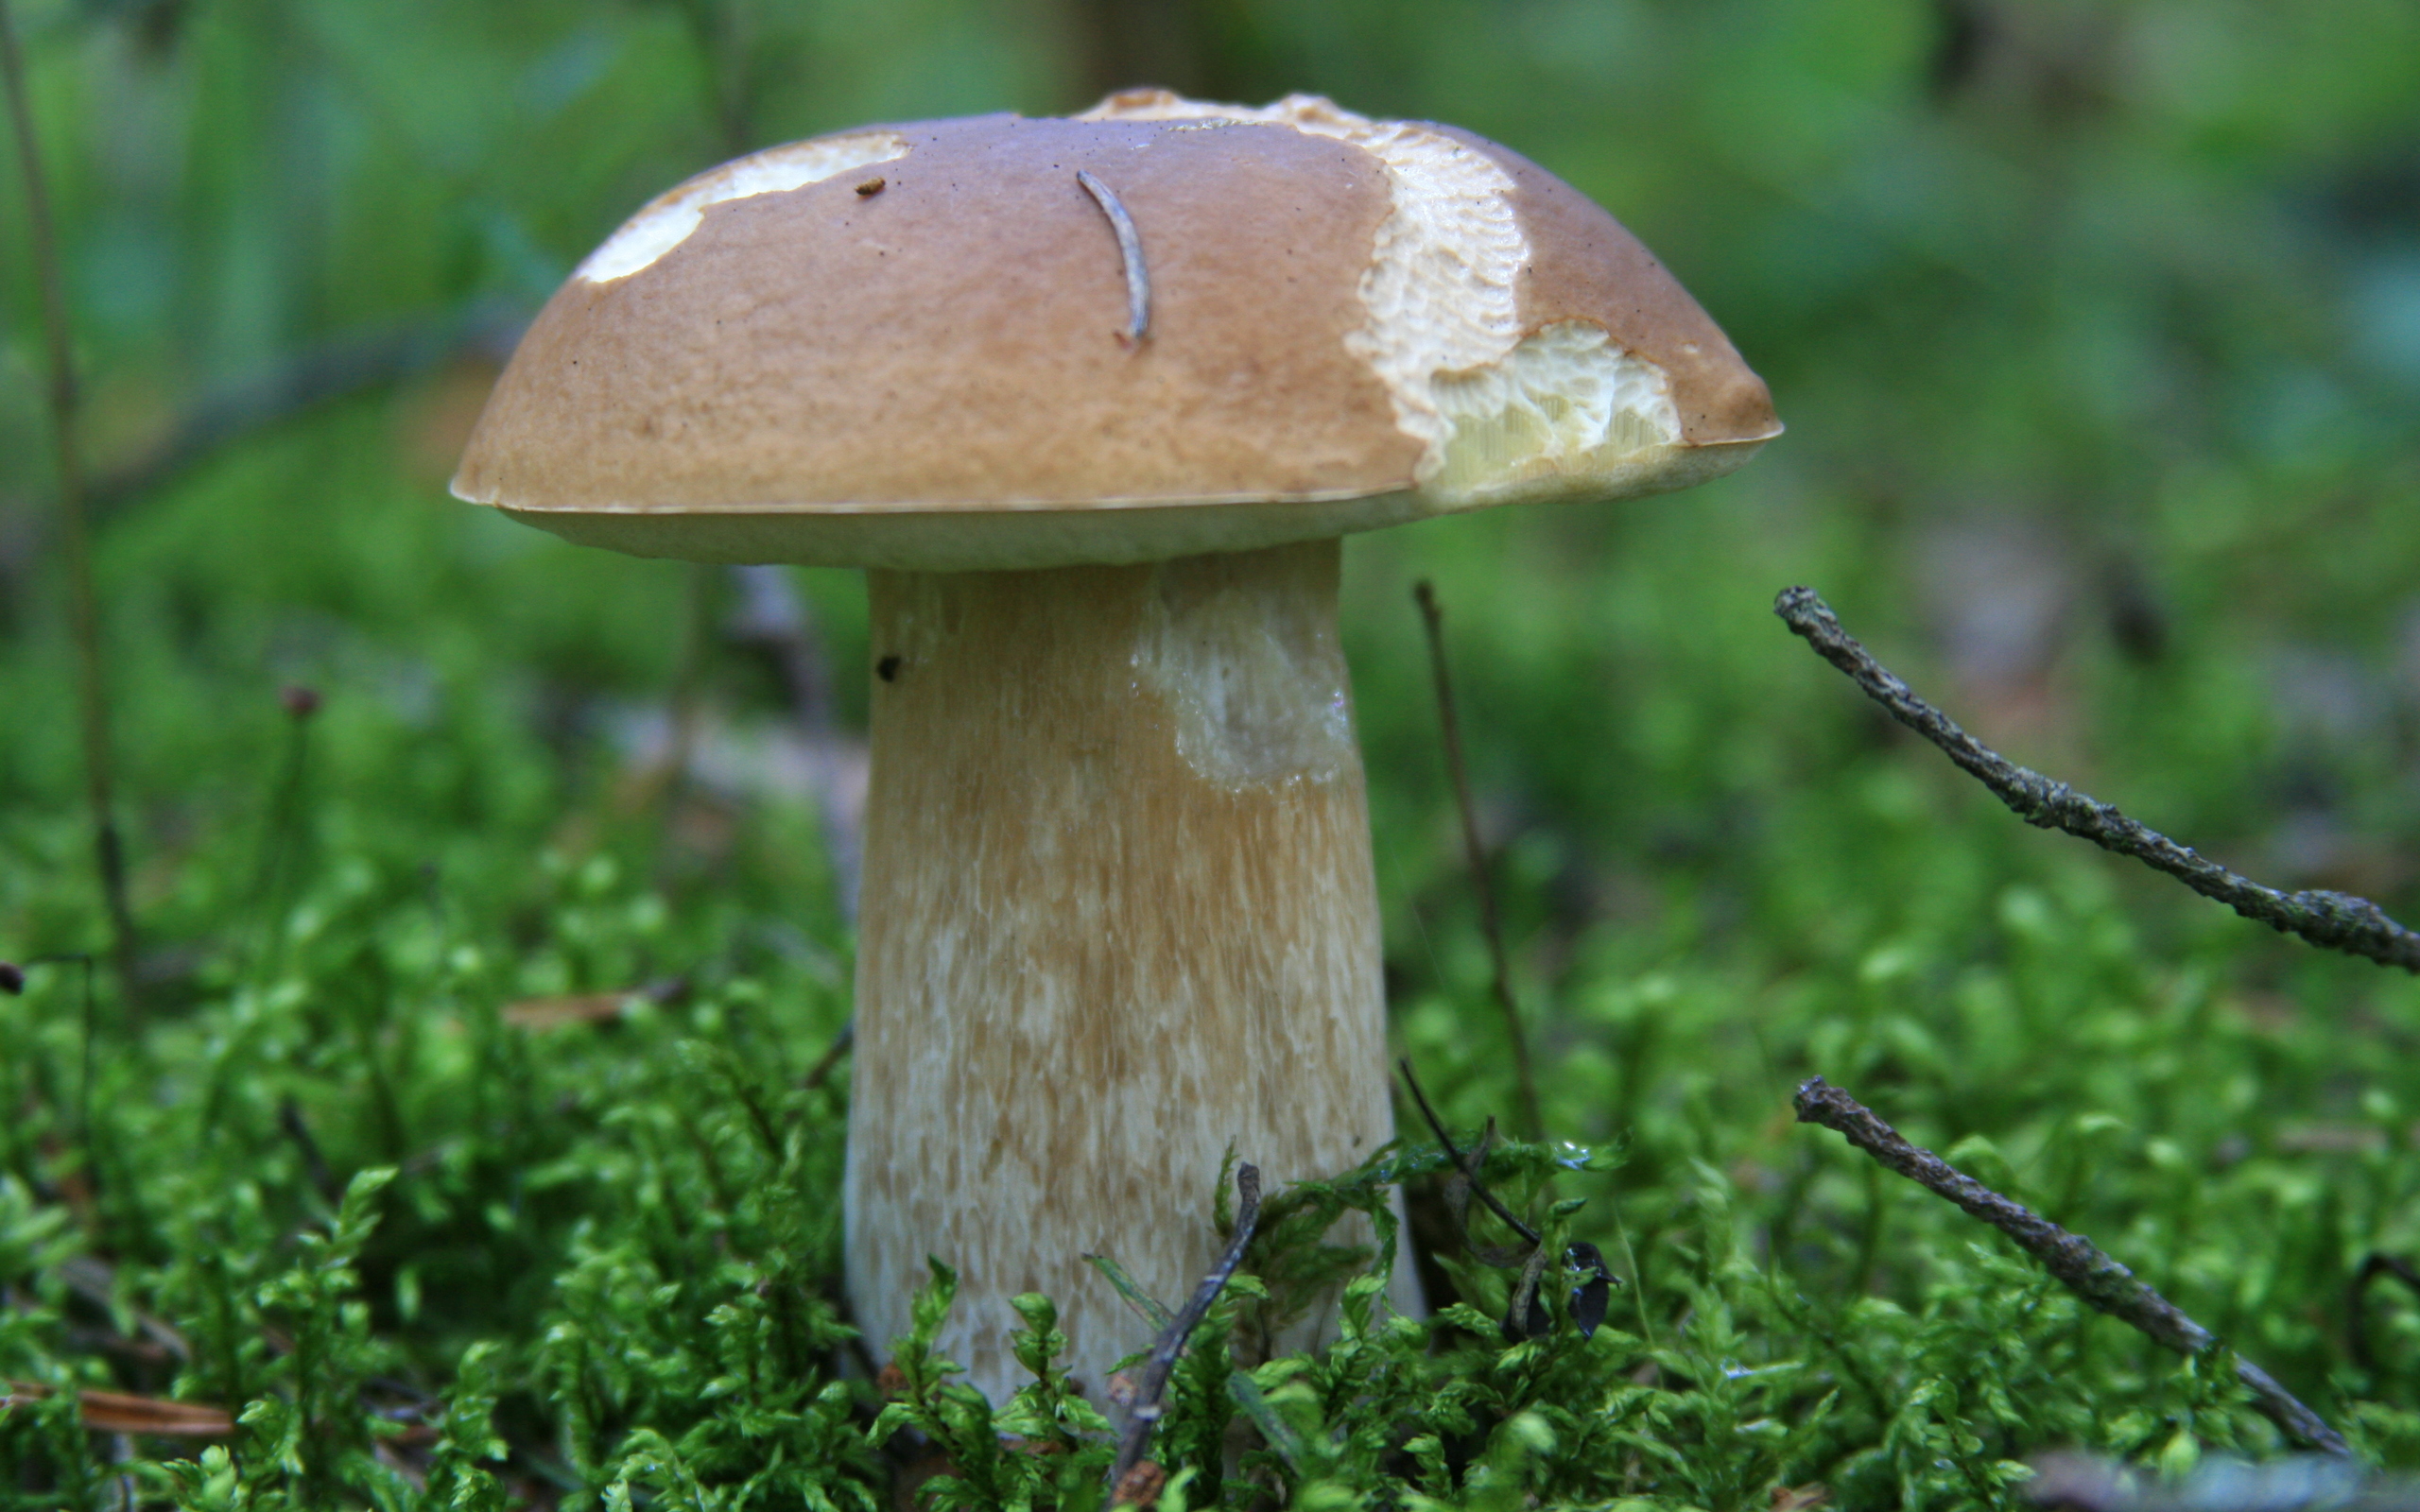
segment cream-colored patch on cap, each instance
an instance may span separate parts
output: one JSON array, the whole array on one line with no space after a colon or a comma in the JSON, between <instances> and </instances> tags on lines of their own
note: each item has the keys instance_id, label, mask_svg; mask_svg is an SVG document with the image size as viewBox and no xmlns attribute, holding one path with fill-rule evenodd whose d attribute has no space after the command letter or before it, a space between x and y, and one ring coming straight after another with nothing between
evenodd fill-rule
<instances>
[{"instance_id":1,"label":"cream-colored patch on cap","mask_svg":"<svg viewBox=\"0 0 2420 1512\"><path fill-rule=\"evenodd\" d=\"M1477 502L1505 489L1554 476L1602 472L1627 456L1679 443L1683 432L1668 376L1661 367L1614 345L1603 329L1587 322L1568 321L1547 326L1520 342L1498 362L1468 371L1435 375L1434 400L1451 426L1440 465L1424 483L1423 491L1451 504Z\"/></svg>"},{"instance_id":2,"label":"cream-colored patch on cap","mask_svg":"<svg viewBox=\"0 0 2420 1512\"><path fill-rule=\"evenodd\" d=\"M772 147L726 163L692 179L653 200L622 226L578 266L573 276L593 284L613 281L641 271L683 243L699 226L707 208L717 203L801 188L853 169L900 158L909 150L907 140L894 131L875 130L821 138Z\"/></svg>"},{"instance_id":3,"label":"cream-colored patch on cap","mask_svg":"<svg viewBox=\"0 0 2420 1512\"><path fill-rule=\"evenodd\" d=\"M1388 172L1392 210L1376 232L1372 260L1358 289L1369 321L1346 345L1388 385L1399 427L1425 446L1414 474L1422 493L1451 508L1488 491L1551 475L1592 472L1636 453L1679 441L1680 425L1667 376L1655 364L1614 345L1601 327L1567 321L1523 335L1516 284L1531 250L1511 198L1516 183L1498 161L1444 132L1419 123L1370 120L1316 96L1292 95L1262 109L1189 100L1162 91L1136 91L1106 98L1084 118L1281 124L1351 144L1377 157Z\"/></svg>"}]
</instances>

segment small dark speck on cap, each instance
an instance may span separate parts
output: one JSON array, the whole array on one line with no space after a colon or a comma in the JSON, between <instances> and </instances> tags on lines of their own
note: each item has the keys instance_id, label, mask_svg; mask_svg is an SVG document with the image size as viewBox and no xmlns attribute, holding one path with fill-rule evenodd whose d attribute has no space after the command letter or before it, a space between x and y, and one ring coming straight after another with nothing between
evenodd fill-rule
<instances>
[{"instance_id":1,"label":"small dark speck on cap","mask_svg":"<svg viewBox=\"0 0 2420 1512\"><path fill-rule=\"evenodd\" d=\"M882 176L877 176L856 184L855 192L861 197L870 197L879 193L886 187L887 180Z\"/></svg>"}]
</instances>

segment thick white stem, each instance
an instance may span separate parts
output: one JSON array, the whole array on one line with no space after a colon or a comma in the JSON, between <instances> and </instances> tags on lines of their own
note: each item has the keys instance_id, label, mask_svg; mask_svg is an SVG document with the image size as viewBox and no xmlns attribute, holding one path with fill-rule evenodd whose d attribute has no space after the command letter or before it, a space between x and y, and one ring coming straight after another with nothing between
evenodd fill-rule
<instances>
[{"instance_id":1,"label":"thick white stem","mask_svg":"<svg viewBox=\"0 0 2420 1512\"><path fill-rule=\"evenodd\" d=\"M1173 1309L1217 1255L1211 1195L1226 1150L1261 1166L1268 1188L1348 1168L1392 1136L1378 934L1363 784L1335 618L1338 543L1321 542L1153 564L965 574L872 573L873 762L866 824L847 1190L847 1278L855 1310L877 1359L903 1332L929 1253L959 1270L962 1290L941 1348L997 1403L1024 1382L1007 1349L1015 1294L1045 1291L1059 1302L1076 1373L1097 1399L1116 1360L1148 1345L1150 1332L1080 1257L1107 1253ZM1408 1261L1398 1265L1400 1305L1418 1307Z\"/></svg>"}]
</instances>

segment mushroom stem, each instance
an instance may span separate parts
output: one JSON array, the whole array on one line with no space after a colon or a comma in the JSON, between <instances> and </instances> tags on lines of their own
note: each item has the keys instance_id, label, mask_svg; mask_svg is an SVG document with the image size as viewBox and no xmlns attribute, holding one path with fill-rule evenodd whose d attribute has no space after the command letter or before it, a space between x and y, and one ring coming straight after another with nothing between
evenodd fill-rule
<instances>
[{"instance_id":1,"label":"mushroom stem","mask_svg":"<svg viewBox=\"0 0 2420 1512\"><path fill-rule=\"evenodd\" d=\"M1364 788L1336 620L1339 543L1323 541L1149 564L952 574L872 572L874 680L847 1184L847 1276L858 1320L879 1356L906 1327L930 1253L959 1270L959 1302L939 1347L997 1404L1024 1382L1008 1348L1013 1295L1043 1290L1058 1301L1075 1374L1097 1397L1118 1359L1149 1345L1151 1333L1080 1257L1107 1252L1156 1297L1180 1299L1219 1255L1212 1192L1230 1147L1278 1184L1346 1170L1392 1136L1378 934ZM1409 1266L1398 1266L1397 1305L1418 1309Z\"/></svg>"}]
</instances>

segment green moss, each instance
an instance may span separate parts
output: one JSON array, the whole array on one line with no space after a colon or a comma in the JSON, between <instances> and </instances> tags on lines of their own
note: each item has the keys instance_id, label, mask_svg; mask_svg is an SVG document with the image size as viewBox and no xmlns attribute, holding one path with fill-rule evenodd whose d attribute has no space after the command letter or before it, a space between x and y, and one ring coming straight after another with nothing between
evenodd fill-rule
<instances>
[{"instance_id":1,"label":"green moss","mask_svg":"<svg viewBox=\"0 0 2420 1512\"><path fill-rule=\"evenodd\" d=\"M1739 475L1675 499L1443 520L1353 542L1343 593L1385 909L1392 1026L1459 1140L1517 1108L1441 761L1411 582L1431 577L1446 608L1461 708L1553 1145L1497 1148L1488 1177L1550 1241L1594 1244L1621 1281L1588 1338L1553 1267L1539 1279L1551 1327L1510 1344L1501 1328L1519 1273L1462 1253L1426 1142L1269 1203L1267 1233L1169 1383L1162 1505L1707 1507L2008 1507L2040 1452L2080 1447L2174 1477L2217 1455L2283 1452L2218 1355L2180 1360L2081 1306L1995 1236L1789 1116L1791 1088L1817 1072L2117 1257L2345 1432L2368 1466L2420 1469L2420 1300L2393 1280L2347 1292L2372 1251L2420 1262L2420 986L2290 944L2007 815L1930 752L1895 739L1766 612L1779 587L1811 582L1895 669L2005 752L2277 885L2349 886L2420 918L2413 289L2420 9L2342 0L2284 7L1220 0L1151 62L1229 98L1322 90L1352 108L1461 121L1564 172L1643 233L1770 379L1791 432ZM633 205L750 140L953 112L1080 108L1107 7L424 0L406 25L359 0L21 6L99 477L275 363L344 373L391 320L419 356L377 383L279 413L104 510L95 543L122 799L149 978L140 1011L54 962L0 1016L0 1507L882 1507L936 1439L957 1465L927 1495L962 1505L1097 1505L1106 1444L1051 1360L1048 1302L1019 1300L1030 1386L998 1406L973 1401L925 1344L853 1336L838 1276L845 1074L803 1085L847 1019L852 937L811 802L775 786L662 781L633 732L682 693L709 734L790 729L767 669L717 641L712 575L571 549L442 494L477 354L445 345L471 311L526 311ZM0 957L107 950L89 859L20 185L0 198ZM1434 1317L1390 1317L1361 1253L1321 1236L1400 1177ZM848 576L794 574L835 668L834 723L862 726L865 611ZM83 1427L78 1388L222 1406L237 1425L216 1444ZM1261 1358L1270 1321L1342 1286L1343 1336L1322 1357ZM517 1005L588 993L614 1010L542 1029ZM2014 670L1973 655L2011 610L2028 630ZM325 696L302 746L275 695L289 680Z\"/></svg>"}]
</instances>

